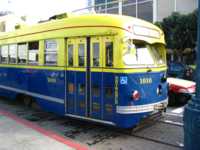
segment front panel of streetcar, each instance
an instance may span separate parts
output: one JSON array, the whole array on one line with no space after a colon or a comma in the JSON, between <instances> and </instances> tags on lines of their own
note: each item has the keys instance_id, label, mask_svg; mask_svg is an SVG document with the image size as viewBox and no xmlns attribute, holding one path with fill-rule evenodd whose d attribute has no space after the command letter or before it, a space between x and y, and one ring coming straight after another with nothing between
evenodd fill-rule
<instances>
[{"instance_id":1,"label":"front panel of streetcar","mask_svg":"<svg viewBox=\"0 0 200 150\"><path fill-rule=\"evenodd\" d=\"M154 112L164 109L167 105L168 102L167 97L167 93L166 70L166 64L165 49L163 44L149 44L143 41L139 40L126 40L124 48L122 51L122 64L125 66L121 73L115 77L119 79L118 86L118 103L116 107L116 112L117 118L116 123L117 121L118 126L125 127L130 127L138 124L139 120L145 117Z\"/></svg>"}]
</instances>

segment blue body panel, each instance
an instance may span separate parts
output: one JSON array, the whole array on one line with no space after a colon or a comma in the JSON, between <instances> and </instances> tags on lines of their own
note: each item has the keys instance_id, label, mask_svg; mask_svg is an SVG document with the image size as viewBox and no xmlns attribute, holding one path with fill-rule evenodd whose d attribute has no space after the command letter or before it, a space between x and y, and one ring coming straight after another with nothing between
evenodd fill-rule
<instances>
[{"instance_id":1,"label":"blue body panel","mask_svg":"<svg viewBox=\"0 0 200 150\"><path fill-rule=\"evenodd\" d=\"M34 69L10 68L0 68L0 94L12 98L14 98L17 94L22 93L33 96L41 107L47 111L53 112L60 115L70 114L99 120L112 122L117 126L124 128L128 128L138 124L140 120L150 113L124 114L116 113L116 106L132 106L149 104L159 102L167 98L167 82L161 83L161 79L163 76L164 72L156 72L127 74L98 72L91 72L91 98L87 100L87 95L86 86L88 86L86 80L86 72L70 71L66 71ZM140 100L134 102L131 98L131 95L134 90L138 90L141 94ZM149 84L140 84L140 78L151 78L153 82ZM157 91L158 86L162 86L162 93L158 96ZM73 85L73 92L69 93L69 84Z\"/></svg>"}]
</instances>

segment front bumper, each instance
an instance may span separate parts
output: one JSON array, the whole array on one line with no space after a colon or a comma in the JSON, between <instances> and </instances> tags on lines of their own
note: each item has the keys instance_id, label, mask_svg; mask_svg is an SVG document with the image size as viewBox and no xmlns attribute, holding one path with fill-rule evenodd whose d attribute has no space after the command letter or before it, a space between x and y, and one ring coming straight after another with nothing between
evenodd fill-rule
<instances>
[{"instance_id":1,"label":"front bumper","mask_svg":"<svg viewBox=\"0 0 200 150\"><path fill-rule=\"evenodd\" d=\"M168 98L164 100L156 103L147 104L143 105L129 106L117 106L116 108L116 112L119 114L135 114L142 113L151 112L159 110L162 110L166 108L168 104Z\"/></svg>"}]
</instances>

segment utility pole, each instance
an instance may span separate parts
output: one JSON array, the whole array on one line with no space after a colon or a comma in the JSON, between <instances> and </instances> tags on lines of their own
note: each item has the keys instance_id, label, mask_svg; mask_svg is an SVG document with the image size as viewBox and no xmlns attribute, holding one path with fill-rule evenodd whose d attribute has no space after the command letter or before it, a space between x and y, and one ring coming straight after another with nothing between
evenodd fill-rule
<instances>
[{"instance_id":1,"label":"utility pole","mask_svg":"<svg viewBox=\"0 0 200 150\"><path fill-rule=\"evenodd\" d=\"M184 150L200 150L200 0L199 0L198 7L198 43L197 58L196 77L196 93L195 97L192 97L192 100L188 102L188 103L185 108L184 115Z\"/></svg>"}]
</instances>

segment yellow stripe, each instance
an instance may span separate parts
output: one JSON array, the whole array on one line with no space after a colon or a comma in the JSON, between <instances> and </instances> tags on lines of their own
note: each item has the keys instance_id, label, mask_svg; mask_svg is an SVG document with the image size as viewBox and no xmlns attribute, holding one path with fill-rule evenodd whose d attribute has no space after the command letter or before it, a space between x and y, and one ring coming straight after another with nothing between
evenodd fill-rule
<instances>
[{"instance_id":1,"label":"yellow stripe","mask_svg":"<svg viewBox=\"0 0 200 150\"><path fill-rule=\"evenodd\" d=\"M63 66L39 66L17 65L1 64L0 63L0 67L5 68L15 68L32 69L36 69L53 70L60 70L75 71L79 71L83 72L86 71L86 68L67 68ZM120 73L139 73L146 72L150 69L148 68L133 68L125 69L127 68L122 69L112 68L113 69L109 68L91 68L91 72L103 72ZM150 68L151 70L151 72L157 72L166 71L167 67L159 67L157 68Z\"/></svg>"},{"instance_id":2,"label":"yellow stripe","mask_svg":"<svg viewBox=\"0 0 200 150\"><path fill-rule=\"evenodd\" d=\"M0 67L5 68L16 68L31 69L38 69L53 70L65 70L65 67L61 66L37 66L23 65L14 65L4 64L0 64Z\"/></svg>"}]
</instances>

